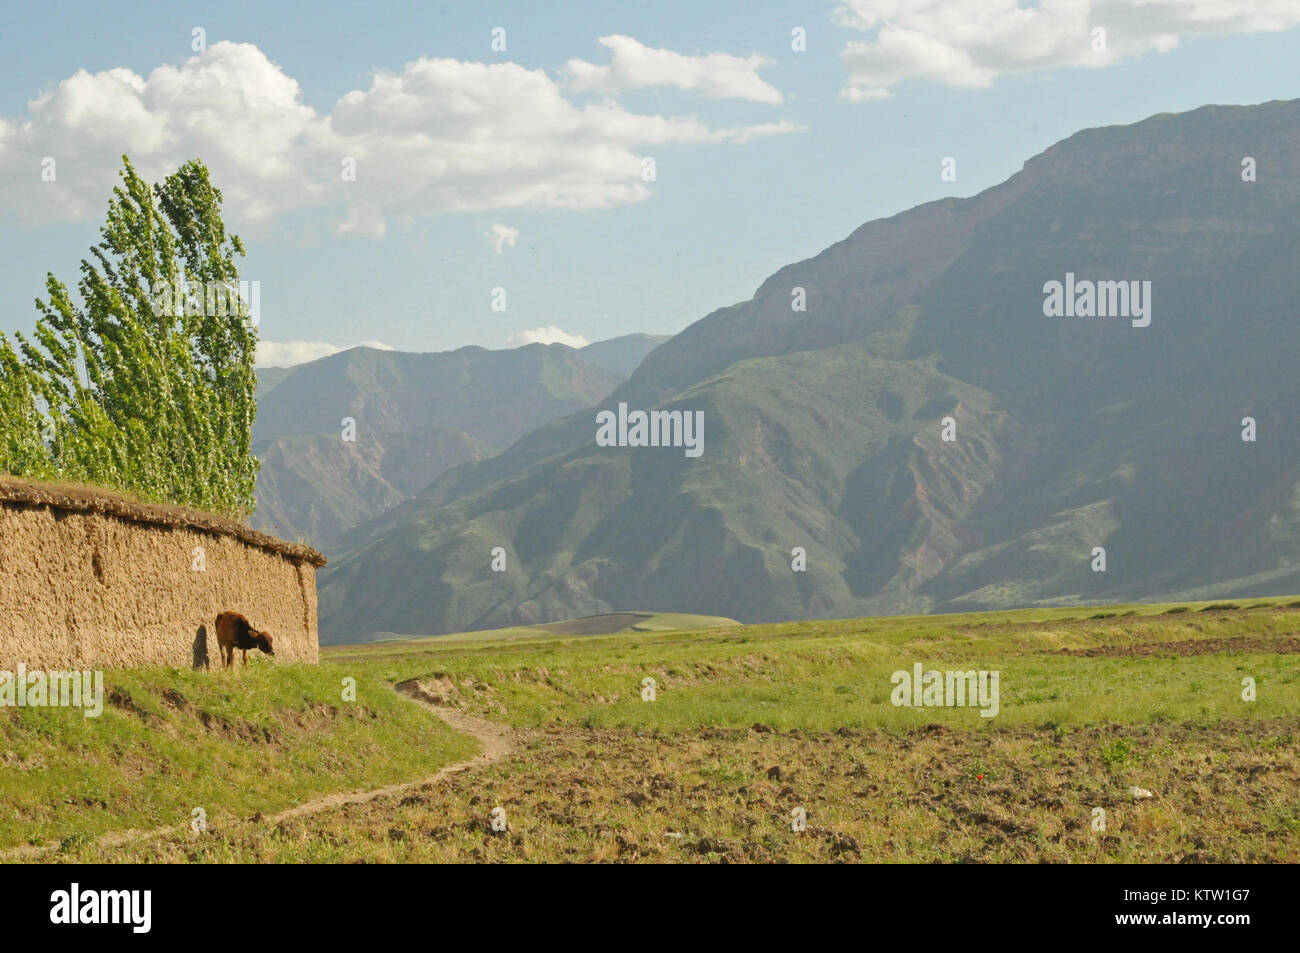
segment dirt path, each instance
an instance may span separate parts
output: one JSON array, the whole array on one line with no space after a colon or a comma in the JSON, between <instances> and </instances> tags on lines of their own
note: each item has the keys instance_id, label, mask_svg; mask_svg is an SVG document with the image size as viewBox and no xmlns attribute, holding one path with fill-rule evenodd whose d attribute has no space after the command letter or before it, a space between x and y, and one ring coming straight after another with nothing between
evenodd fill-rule
<instances>
[{"instance_id":1,"label":"dirt path","mask_svg":"<svg viewBox=\"0 0 1300 953\"><path fill-rule=\"evenodd\" d=\"M431 712L454 729L475 737L483 746L482 752L473 758L445 766L432 776L414 781L397 783L361 792L345 792L327 795L270 815L259 815L260 822L273 824L286 820L311 815L337 807L368 802L387 795L397 794L439 782L453 775L487 765L507 755L514 747L514 729L443 706L419 684L418 679L411 679L394 686L399 693ZM164 836L178 832L175 824L149 830L133 829L110 832L95 839L95 845L104 848L118 847L137 840ZM42 845L26 845L0 850L0 862L36 860L58 850L58 842Z\"/></svg>"},{"instance_id":2,"label":"dirt path","mask_svg":"<svg viewBox=\"0 0 1300 953\"><path fill-rule=\"evenodd\" d=\"M431 777L411 782L403 782L363 792L332 794L263 818L273 823L312 814L335 807L367 802L386 795L400 793L429 784L438 782L452 775L486 765L506 755L513 748L513 731L510 727L482 719L436 704L415 678L395 685L397 691L433 713L456 730L472 735L483 745L483 751L475 758L445 766Z\"/></svg>"}]
</instances>

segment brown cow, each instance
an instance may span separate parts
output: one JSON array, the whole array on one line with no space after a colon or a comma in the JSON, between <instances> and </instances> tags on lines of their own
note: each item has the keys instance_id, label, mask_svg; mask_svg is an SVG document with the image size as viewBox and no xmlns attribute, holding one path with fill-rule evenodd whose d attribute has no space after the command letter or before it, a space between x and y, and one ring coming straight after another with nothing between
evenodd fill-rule
<instances>
[{"instance_id":1,"label":"brown cow","mask_svg":"<svg viewBox=\"0 0 1300 953\"><path fill-rule=\"evenodd\" d=\"M243 667L247 668L247 651L254 649L259 649L266 654L274 656L272 637L268 632L255 630L244 616L238 613L228 611L218 614L216 621L216 634L225 669L233 665L233 654L236 647L242 651Z\"/></svg>"}]
</instances>

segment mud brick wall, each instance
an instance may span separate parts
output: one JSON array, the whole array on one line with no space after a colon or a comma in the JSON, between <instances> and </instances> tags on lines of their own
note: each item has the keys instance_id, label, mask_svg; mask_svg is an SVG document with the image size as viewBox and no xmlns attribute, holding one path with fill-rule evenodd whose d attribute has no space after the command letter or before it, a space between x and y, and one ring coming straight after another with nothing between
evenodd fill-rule
<instances>
[{"instance_id":1,"label":"mud brick wall","mask_svg":"<svg viewBox=\"0 0 1300 953\"><path fill-rule=\"evenodd\" d=\"M0 670L13 671L20 660L30 669L123 668L153 665L220 666L214 619L223 610L241 611L255 627L272 633L278 662L319 662L315 570L326 562L316 550L259 533L241 524L185 508L143 504L94 488L38 484L0 476Z\"/></svg>"}]
</instances>

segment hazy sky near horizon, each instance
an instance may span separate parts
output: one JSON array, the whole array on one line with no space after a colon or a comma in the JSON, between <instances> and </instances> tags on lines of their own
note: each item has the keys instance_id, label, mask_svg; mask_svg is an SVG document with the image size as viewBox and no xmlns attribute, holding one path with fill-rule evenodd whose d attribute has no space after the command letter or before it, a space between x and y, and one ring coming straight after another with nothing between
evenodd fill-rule
<instances>
[{"instance_id":1,"label":"hazy sky near horizon","mask_svg":"<svg viewBox=\"0 0 1300 953\"><path fill-rule=\"evenodd\" d=\"M1084 127L1135 122L1156 113L1300 97L1300 3L1295 0L965 0L867 0L748 3L412 3L311 5L230 0L217 4L4 4L0 28L0 330L30 329L47 270L71 285L100 225L124 152L151 182L192 156L204 160L225 195L225 219L249 246L242 277L261 282L262 363L292 363L365 341L416 352L558 340L580 344L633 332L674 333L717 308L746 299L778 267L814 255L864 223L946 195L970 196L1014 174L1027 158ZM956 181L940 178L944 158L956 159ZM505 288L505 311L492 310L493 288ZM55 181L41 178L44 158L55 159ZM346 160L354 160L355 181L342 177Z\"/></svg>"}]
</instances>

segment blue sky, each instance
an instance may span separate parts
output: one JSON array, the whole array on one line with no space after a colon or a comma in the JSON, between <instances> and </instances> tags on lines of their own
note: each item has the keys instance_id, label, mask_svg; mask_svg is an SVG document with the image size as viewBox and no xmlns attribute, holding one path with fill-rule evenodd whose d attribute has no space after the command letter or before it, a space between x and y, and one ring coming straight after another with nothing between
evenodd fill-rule
<instances>
[{"instance_id":1,"label":"blue sky","mask_svg":"<svg viewBox=\"0 0 1300 953\"><path fill-rule=\"evenodd\" d=\"M632 332L673 333L715 309L743 300L778 266L816 254L863 223L945 195L971 195L1014 174L1025 159L1083 127L1123 123L1212 103L1250 103L1300 97L1300 2L1171 0L1154 7L1124 0L831 1L820 3L627 3L307 4L8 4L0 38L0 330L28 329L48 270L70 284L93 241L123 152L152 180L193 154L207 162L226 197L226 219L249 245L242 275L262 283L261 336L280 363L360 340L421 352L476 344L496 348L532 329L553 327L590 341ZM348 151L357 152L357 182L343 183L335 170ZM518 231L514 243L494 248L493 226ZM57 161L56 182L40 179L45 155ZM957 159L957 181L941 180L941 161ZM506 311L490 308L494 287L506 288ZM646 156L655 159L654 182L638 175ZM806 51L791 49L795 27L806 31ZM495 27L505 29L505 52L490 47ZM205 51L192 50L194 27L205 30ZM1094 48L1096 27L1106 30L1104 50Z\"/></svg>"}]
</instances>

